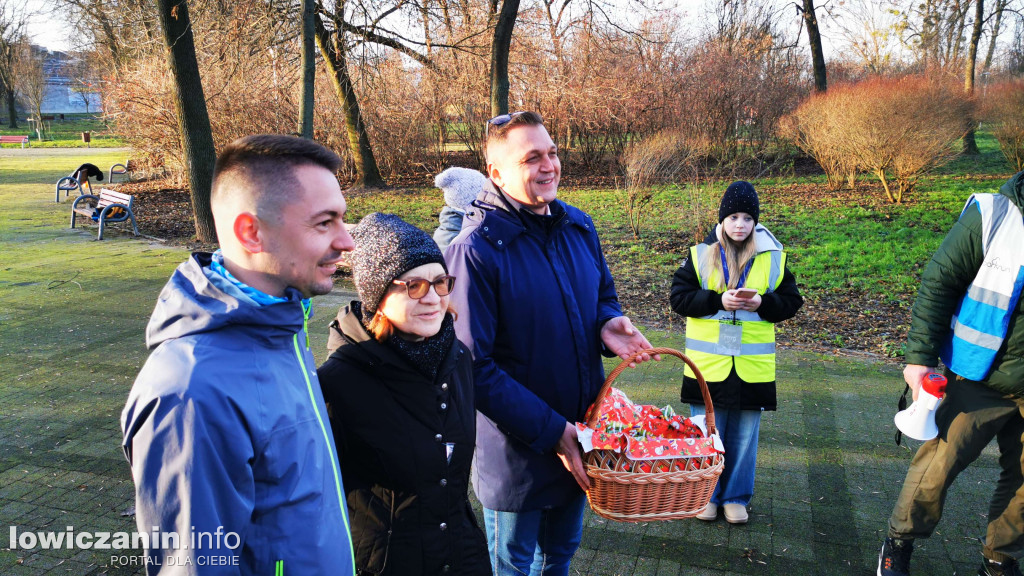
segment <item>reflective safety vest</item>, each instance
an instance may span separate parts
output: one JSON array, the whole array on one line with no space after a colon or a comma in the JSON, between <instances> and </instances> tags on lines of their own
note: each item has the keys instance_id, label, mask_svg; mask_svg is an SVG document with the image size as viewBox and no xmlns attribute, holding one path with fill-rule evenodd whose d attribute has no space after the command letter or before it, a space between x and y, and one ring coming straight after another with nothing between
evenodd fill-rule
<instances>
[{"instance_id":1,"label":"reflective safety vest","mask_svg":"<svg viewBox=\"0 0 1024 576\"><path fill-rule=\"evenodd\" d=\"M743 381L753 383L775 380L775 328L773 323L763 320L756 312L721 310L714 314L699 318L687 317L685 354L696 364L706 381L717 382L727 379L734 362L737 374ZM756 255L743 287L756 289L760 295L772 292L781 284L787 255L780 249L773 249ZM701 278L701 270L711 268L706 265L706 259L720 258L719 250L706 244L691 247L690 255L702 288L720 291L721 270L714 269L709 278ZM688 365L684 371L687 376L696 377Z\"/></svg>"},{"instance_id":2,"label":"reflective safety vest","mask_svg":"<svg viewBox=\"0 0 1024 576\"><path fill-rule=\"evenodd\" d=\"M1024 286L1024 217L1018 207L1007 197L1001 194L975 194L966 202L965 211L975 204L980 211L982 220L983 261L974 280L959 303L951 321L951 333L940 353L941 360L955 373L970 380L979 381L987 379L997 353L1006 337L1009 323Z\"/></svg>"}]
</instances>

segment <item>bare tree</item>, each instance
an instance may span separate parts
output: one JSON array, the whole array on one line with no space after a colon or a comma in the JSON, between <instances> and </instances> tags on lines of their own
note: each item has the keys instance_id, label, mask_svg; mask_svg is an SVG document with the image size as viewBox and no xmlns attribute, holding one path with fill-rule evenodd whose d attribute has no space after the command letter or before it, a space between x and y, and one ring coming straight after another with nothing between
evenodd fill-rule
<instances>
[{"instance_id":1,"label":"bare tree","mask_svg":"<svg viewBox=\"0 0 1024 576\"><path fill-rule=\"evenodd\" d=\"M805 27L807 31L809 44L812 56L814 82L816 92L825 92L827 89L827 72L822 45L821 37L817 21L814 0L803 0L803 5L798 7L802 14Z\"/></svg>"},{"instance_id":2,"label":"bare tree","mask_svg":"<svg viewBox=\"0 0 1024 576\"><path fill-rule=\"evenodd\" d=\"M1007 7L1009 0L996 0L995 6L993 11L994 21L989 40L989 45L983 67L983 73L990 69L994 54L997 40L1000 32L1003 14Z\"/></svg>"},{"instance_id":3,"label":"bare tree","mask_svg":"<svg viewBox=\"0 0 1024 576\"><path fill-rule=\"evenodd\" d=\"M314 108L315 96L314 92L316 63L315 59L316 41L315 32L316 0L301 0L301 48L302 88L299 127L299 133L302 137L311 139L313 135Z\"/></svg>"},{"instance_id":4,"label":"bare tree","mask_svg":"<svg viewBox=\"0 0 1024 576\"><path fill-rule=\"evenodd\" d=\"M965 65L964 91L969 99L973 99L975 88L975 71L978 51L984 20L984 0L974 0L976 10ZM972 117L967 120L969 128L963 138L963 150L965 154L977 155L979 151L976 143L975 132L976 120Z\"/></svg>"},{"instance_id":5,"label":"bare tree","mask_svg":"<svg viewBox=\"0 0 1024 576\"><path fill-rule=\"evenodd\" d=\"M94 96L100 91L101 80L88 53L71 54L63 67L62 72L70 83L69 90L77 95L84 107L87 115Z\"/></svg>"},{"instance_id":6,"label":"bare tree","mask_svg":"<svg viewBox=\"0 0 1024 576\"><path fill-rule=\"evenodd\" d=\"M4 0L0 0L0 95L7 102L8 126L14 129L18 128L16 104L17 87L15 69L21 45L27 41L24 37L25 18L24 14L17 11Z\"/></svg>"},{"instance_id":7,"label":"bare tree","mask_svg":"<svg viewBox=\"0 0 1024 576\"><path fill-rule=\"evenodd\" d=\"M45 99L47 82L44 70L44 64L47 54L45 49L33 46L25 42L18 44L17 54L15 58L15 82L19 92L30 108L30 115L35 125L37 137L41 142L44 136L44 127L42 119L42 107Z\"/></svg>"},{"instance_id":8,"label":"bare tree","mask_svg":"<svg viewBox=\"0 0 1024 576\"><path fill-rule=\"evenodd\" d=\"M201 78L199 72L187 0L156 0L167 49L167 59L174 78L177 116L189 185L197 236L201 242L213 242L217 239L210 202L215 155L214 143Z\"/></svg>"},{"instance_id":9,"label":"bare tree","mask_svg":"<svg viewBox=\"0 0 1024 576\"><path fill-rule=\"evenodd\" d=\"M896 65L900 37L906 26L906 19L895 16L893 13L904 14L895 7L873 0L851 0L828 8L832 23L836 24L840 35L847 45L849 54L858 58L865 70L873 74L882 74L888 72Z\"/></svg>"},{"instance_id":10,"label":"bare tree","mask_svg":"<svg viewBox=\"0 0 1024 576\"><path fill-rule=\"evenodd\" d=\"M519 0L502 0L500 11L497 11L492 45L490 66L491 88L491 115L496 116L509 112L508 102L510 85L508 71L510 49L514 26L519 10ZM497 0L492 0L491 6L497 5Z\"/></svg>"},{"instance_id":11,"label":"bare tree","mask_svg":"<svg viewBox=\"0 0 1024 576\"><path fill-rule=\"evenodd\" d=\"M68 20L69 28L76 31L75 41L83 48L93 49L96 55L111 72L117 73L132 60L143 54L158 53L163 44L160 34L160 18L157 13L157 5L149 0L52 0L60 16Z\"/></svg>"},{"instance_id":12,"label":"bare tree","mask_svg":"<svg viewBox=\"0 0 1024 576\"><path fill-rule=\"evenodd\" d=\"M324 58L340 105L345 117L349 143L349 151L354 161L356 170L356 179L355 186L359 188L379 188L386 187L386 183L381 175L369 138L349 71L346 52L344 15L345 11L345 0L336 0L333 13L322 12L315 19L317 43ZM332 29L328 29L324 22L324 16L332 23Z\"/></svg>"}]
</instances>

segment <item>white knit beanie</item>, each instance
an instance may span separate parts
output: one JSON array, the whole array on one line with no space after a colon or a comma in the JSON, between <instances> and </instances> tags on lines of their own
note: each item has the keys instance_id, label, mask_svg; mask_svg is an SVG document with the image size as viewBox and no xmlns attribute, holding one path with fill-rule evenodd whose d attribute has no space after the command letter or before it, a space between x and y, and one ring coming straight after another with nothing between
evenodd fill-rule
<instances>
[{"instance_id":1,"label":"white knit beanie","mask_svg":"<svg viewBox=\"0 0 1024 576\"><path fill-rule=\"evenodd\" d=\"M444 192L445 203L450 207L464 212L481 191L486 180L486 176L479 171L460 167L451 167L438 174L435 178L435 185Z\"/></svg>"}]
</instances>

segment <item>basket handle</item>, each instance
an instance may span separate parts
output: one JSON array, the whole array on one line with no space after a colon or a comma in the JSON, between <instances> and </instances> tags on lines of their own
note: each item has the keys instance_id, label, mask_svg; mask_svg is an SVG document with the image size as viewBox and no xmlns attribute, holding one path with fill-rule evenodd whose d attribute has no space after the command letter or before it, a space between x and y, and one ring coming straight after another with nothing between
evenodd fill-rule
<instances>
[{"instance_id":1,"label":"basket handle","mask_svg":"<svg viewBox=\"0 0 1024 576\"><path fill-rule=\"evenodd\" d=\"M681 352L670 348L658 347L640 351L629 358L622 361L607 377L601 388L597 397L590 409L586 423L588 427L594 428L598 418L597 408L611 391L612 384L621 373L644 354L655 355L668 355L676 357L682 360L692 369L698 382L704 402L706 411L705 422L709 436L717 432L715 424L713 405L706 382L700 371L691 359Z\"/></svg>"}]
</instances>

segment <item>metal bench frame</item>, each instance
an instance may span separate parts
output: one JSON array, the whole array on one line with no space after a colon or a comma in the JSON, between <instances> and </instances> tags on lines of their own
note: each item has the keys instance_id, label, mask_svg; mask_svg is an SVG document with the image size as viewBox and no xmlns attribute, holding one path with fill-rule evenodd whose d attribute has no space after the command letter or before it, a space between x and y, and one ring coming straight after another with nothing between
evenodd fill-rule
<instances>
[{"instance_id":1,"label":"metal bench frame","mask_svg":"<svg viewBox=\"0 0 1024 576\"><path fill-rule=\"evenodd\" d=\"M70 228L76 228L76 215L81 214L91 219L96 208L102 208L98 218L98 240L102 240L105 224L110 223L123 222L130 219L134 235L139 236L135 215L132 209L133 196L102 188L99 195L88 194L80 196L73 202ZM114 206L124 208L124 212L121 216L112 217L108 215ZM96 199L96 206L79 207L80 203L89 199ZM127 203L123 202L127 198Z\"/></svg>"}]
</instances>

